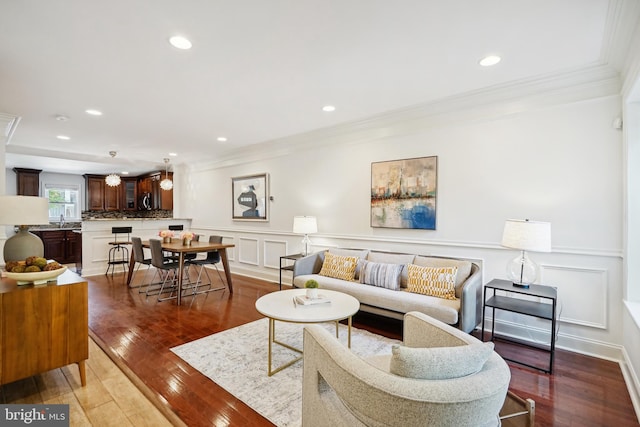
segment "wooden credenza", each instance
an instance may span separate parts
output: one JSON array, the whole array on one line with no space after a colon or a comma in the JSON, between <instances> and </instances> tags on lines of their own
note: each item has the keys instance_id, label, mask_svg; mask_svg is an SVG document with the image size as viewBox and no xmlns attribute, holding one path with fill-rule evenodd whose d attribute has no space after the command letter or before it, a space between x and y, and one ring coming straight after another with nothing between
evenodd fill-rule
<instances>
[{"instance_id":1,"label":"wooden credenza","mask_svg":"<svg viewBox=\"0 0 640 427\"><path fill-rule=\"evenodd\" d=\"M82 386L86 385L85 362L88 357L88 291L87 282L75 273L67 271L57 278L57 282L50 282L45 285L35 286L31 284L18 286L14 279L0 278L0 384L5 384L74 363L78 364Z\"/></svg>"}]
</instances>

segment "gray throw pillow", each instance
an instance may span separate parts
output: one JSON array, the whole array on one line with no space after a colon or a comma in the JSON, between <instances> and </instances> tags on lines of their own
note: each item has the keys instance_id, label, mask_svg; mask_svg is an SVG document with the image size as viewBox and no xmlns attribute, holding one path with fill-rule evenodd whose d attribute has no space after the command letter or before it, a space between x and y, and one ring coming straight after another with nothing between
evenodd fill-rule
<instances>
[{"instance_id":1,"label":"gray throw pillow","mask_svg":"<svg viewBox=\"0 0 640 427\"><path fill-rule=\"evenodd\" d=\"M400 264L395 264L379 263L366 261L361 270L359 279L361 283L394 290L399 290L400 288L401 276L404 266Z\"/></svg>"},{"instance_id":2,"label":"gray throw pillow","mask_svg":"<svg viewBox=\"0 0 640 427\"><path fill-rule=\"evenodd\" d=\"M487 342L451 347L414 348L397 345L392 346L392 357L390 363L390 372L396 375L410 378L436 380L458 378L479 372L493 351L494 347L494 342Z\"/></svg>"}]
</instances>

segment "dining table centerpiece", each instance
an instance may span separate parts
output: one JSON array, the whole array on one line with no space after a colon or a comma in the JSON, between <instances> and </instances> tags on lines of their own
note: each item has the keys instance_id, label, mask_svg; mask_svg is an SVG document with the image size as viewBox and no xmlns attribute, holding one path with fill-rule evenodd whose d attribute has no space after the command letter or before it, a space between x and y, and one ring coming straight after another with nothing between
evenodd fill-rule
<instances>
[{"instance_id":1,"label":"dining table centerpiece","mask_svg":"<svg viewBox=\"0 0 640 427\"><path fill-rule=\"evenodd\" d=\"M190 231L183 231L180 236L182 240L184 246L191 246L192 241L195 237L195 233Z\"/></svg>"},{"instance_id":2,"label":"dining table centerpiece","mask_svg":"<svg viewBox=\"0 0 640 427\"><path fill-rule=\"evenodd\" d=\"M169 243L171 242L171 238L174 236L174 232L171 230L162 230L157 234L163 239L163 243Z\"/></svg>"}]
</instances>

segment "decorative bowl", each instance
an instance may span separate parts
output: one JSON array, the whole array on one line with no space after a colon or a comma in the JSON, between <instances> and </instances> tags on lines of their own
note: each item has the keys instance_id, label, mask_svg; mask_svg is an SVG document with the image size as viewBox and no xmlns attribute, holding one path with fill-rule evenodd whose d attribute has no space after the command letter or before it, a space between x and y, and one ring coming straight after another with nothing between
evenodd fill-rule
<instances>
[{"instance_id":1,"label":"decorative bowl","mask_svg":"<svg viewBox=\"0 0 640 427\"><path fill-rule=\"evenodd\" d=\"M50 281L54 281L56 278L67 270L67 266L61 266L63 267L55 270L35 272L24 272L20 273L8 272L4 272L8 278L16 280L18 285L23 285L32 283L35 285L40 285L45 284Z\"/></svg>"}]
</instances>

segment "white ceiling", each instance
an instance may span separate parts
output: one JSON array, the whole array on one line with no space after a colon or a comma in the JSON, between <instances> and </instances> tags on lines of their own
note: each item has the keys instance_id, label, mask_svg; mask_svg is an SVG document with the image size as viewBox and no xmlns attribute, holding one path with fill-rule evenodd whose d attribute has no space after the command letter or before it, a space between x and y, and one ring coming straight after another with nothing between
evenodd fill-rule
<instances>
[{"instance_id":1,"label":"white ceiling","mask_svg":"<svg viewBox=\"0 0 640 427\"><path fill-rule=\"evenodd\" d=\"M611 53L626 19L634 19L621 12L627 0L269 0L90 0L0 0L0 113L21 118L6 149L6 167L33 167L55 172L98 173L126 170L136 173L164 167L163 158L173 151L172 163L204 161L242 147L349 122L482 89L596 66L619 67ZM168 44L169 36L181 34L193 41L193 49L181 52ZM498 54L504 59L497 65L486 69L477 63L486 54ZM84 111L90 107L104 111L101 117L88 116ZM328 114L320 109L326 104L336 105L336 111ZM57 134L71 137L67 142L56 139ZM57 114L69 117L68 121L56 121ZM229 138L227 142L217 142L219 135ZM107 152L118 151L115 160Z\"/></svg>"}]
</instances>

